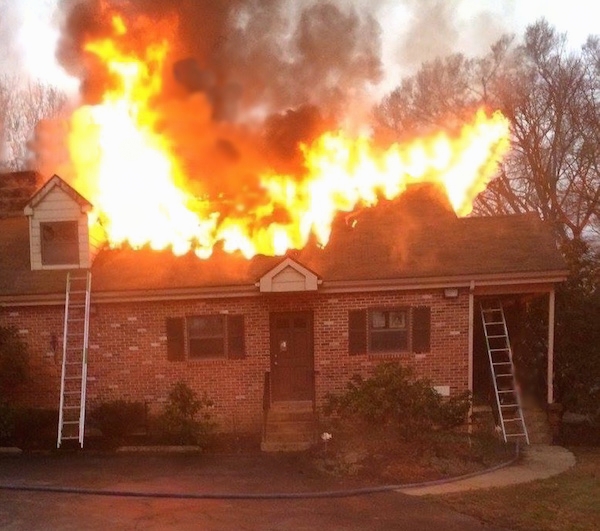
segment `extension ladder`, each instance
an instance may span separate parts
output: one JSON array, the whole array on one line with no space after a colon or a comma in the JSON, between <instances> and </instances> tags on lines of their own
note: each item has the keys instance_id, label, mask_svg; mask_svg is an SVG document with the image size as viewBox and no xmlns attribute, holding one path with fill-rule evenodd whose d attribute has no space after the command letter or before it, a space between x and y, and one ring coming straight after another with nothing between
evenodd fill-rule
<instances>
[{"instance_id":1,"label":"extension ladder","mask_svg":"<svg viewBox=\"0 0 600 531\"><path fill-rule=\"evenodd\" d=\"M61 443L66 440L77 440L83 448L85 420L86 391L90 304L91 272L87 271L67 274L63 339L63 350L57 447L61 448Z\"/></svg>"},{"instance_id":2,"label":"extension ladder","mask_svg":"<svg viewBox=\"0 0 600 531\"><path fill-rule=\"evenodd\" d=\"M512 353L504 311L501 301L497 300L483 300L480 305L483 327L494 389L499 420L503 438L506 443L509 439L524 440L529 445L529 438L525 424L519 389L516 380Z\"/></svg>"}]
</instances>

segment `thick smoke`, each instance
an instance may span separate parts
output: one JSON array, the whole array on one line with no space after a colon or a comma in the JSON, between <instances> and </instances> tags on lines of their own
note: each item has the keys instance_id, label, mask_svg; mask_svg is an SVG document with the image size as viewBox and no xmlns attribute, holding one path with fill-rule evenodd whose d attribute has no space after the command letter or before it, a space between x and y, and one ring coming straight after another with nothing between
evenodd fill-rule
<instances>
[{"instance_id":1,"label":"thick smoke","mask_svg":"<svg viewBox=\"0 0 600 531\"><path fill-rule=\"evenodd\" d=\"M304 3L300 10L289 0L108 0L63 0L61 5L65 18L58 54L59 59L69 72L85 79L84 97L89 101L94 101L98 84L106 83L82 51L86 40L110 34L111 28L106 6L113 6L130 21L145 17L153 21L176 18L177 48L170 58L174 76L187 90L204 92L215 109L215 119L233 119L236 105L243 119L258 112L277 112L307 104L339 109L350 91L354 95L380 79L382 74L380 56L381 42L379 25L371 15L331 2Z\"/></svg>"},{"instance_id":2,"label":"thick smoke","mask_svg":"<svg viewBox=\"0 0 600 531\"><path fill-rule=\"evenodd\" d=\"M66 70L82 80L81 96L85 103L95 104L114 80L104 66L91 54L85 52L85 42L114 36L111 13L120 12L128 27L127 34L118 38L122 48L140 51L152 38L169 40L170 50L164 72L162 92L153 103L153 109L160 115L159 130L169 141L195 193L229 197L243 195L246 199L258 190L258 175L269 168L294 174L301 171L298 142L309 142L327 128L335 127L341 117L347 118L350 101L356 102L365 96L370 86L379 80L382 73L380 27L372 16L340 1L296 3L290 0L75 0L61 0L63 22L57 57Z\"/></svg>"},{"instance_id":3,"label":"thick smoke","mask_svg":"<svg viewBox=\"0 0 600 531\"><path fill-rule=\"evenodd\" d=\"M94 104L116 80L85 46L87 41L116 36L111 14L120 13L127 24L127 34L118 36L121 49L139 52L152 40L167 39L171 47L162 74L163 88L151 105L159 117L156 128L169 141L194 194L231 199L231 203L260 196L259 174L274 171L300 176L303 170L299 142L310 142L325 130L352 123L353 113L363 118L372 99L372 90L383 77L381 28L375 17L388 9L404 8L404 16L392 16L398 47L393 56L394 64L414 67L427 60L452 52L464 39L464 0L336 0L300 2L289 0L59 0L63 28L56 56L67 71L82 80L81 95L84 102ZM481 10L481 20L466 23L494 31L490 16Z\"/></svg>"}]
</instances>

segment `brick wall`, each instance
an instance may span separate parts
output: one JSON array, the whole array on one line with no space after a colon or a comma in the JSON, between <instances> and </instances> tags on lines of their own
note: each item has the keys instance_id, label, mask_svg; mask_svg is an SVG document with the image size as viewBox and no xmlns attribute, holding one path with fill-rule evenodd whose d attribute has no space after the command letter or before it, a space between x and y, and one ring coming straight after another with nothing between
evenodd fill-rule
<instances>
[{"instance_id":1,"label":"brick wall","mask_svg":"<svg viewBox=\"0 0 600 531\"><path fill-rule=\"evenodd\" d=\"M441 290L326 295L312 293L290 294L271 294L245 298L157 302L91 304L88 379L88 407L103 401L118 399L144 401L156 412L165 404L169 388L180 379L198 392L205 392L215 401L215 414L222 431L258 431L261 425L264 372L270 367L269 340L269 313L280 311L312 311L314 316L314 344L317 404L322 405L326 393L343 390L349 378L357 372L367 376L381 360L397 359L414 368L417 374L431 380L434 385L449 386L452 394L466 390L468 379L468 295L463 291L457 299L444 299ZM348 310L357 309L424 305L431 307L431 352L420 354L409 353L348 355ZM52 336L62 337L63 307L0 308L0 325L16 327L21 337L28 343L31 357L32 380L26 389L19 390L18 400L32 406L57 408L59 398L61 349L52 350ZM204 360L168 361L166 349L166 317L226 313L244 314L246 357L238 360L216 359Z\"/></svg>"}]
</instances>

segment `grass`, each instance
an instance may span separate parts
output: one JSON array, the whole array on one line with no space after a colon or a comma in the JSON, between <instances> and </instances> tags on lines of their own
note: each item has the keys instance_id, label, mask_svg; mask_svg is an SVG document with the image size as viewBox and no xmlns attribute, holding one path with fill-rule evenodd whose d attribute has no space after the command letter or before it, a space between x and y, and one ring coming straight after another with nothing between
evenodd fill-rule
<instances>
[{"instance_id":1,"label":"grass","mask_svg":"<svg viewBox=\"0 0 600 531\"><path fill-rule=\"evenodd\" d=\"M473 516L487 523L516 530L537 530L550 531L573 530L600 530L600 447L576 447L571 449L576 457L576 467L558 476L530 483L508 487L443 495L434 499L461 513Z\"/></svg>"}]
</instances>

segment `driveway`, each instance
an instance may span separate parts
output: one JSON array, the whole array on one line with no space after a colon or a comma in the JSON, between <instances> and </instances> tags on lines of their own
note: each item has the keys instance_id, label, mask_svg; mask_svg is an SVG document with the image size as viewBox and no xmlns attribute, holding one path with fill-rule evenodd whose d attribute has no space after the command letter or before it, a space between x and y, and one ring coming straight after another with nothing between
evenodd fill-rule
<instances>
[{"instance_id":1,"label":"driveway","mask_svg":"<svg viewBox=\"0 0 600 531\"><path fill-rule=\"evenodd\" d=\"M392 491L350 495L350 490L361 486L347 481L341 482L308 472L299 458L282 455L240 455L162 454L158 455L120 454L93 455L82 453L71 454L7 456L0 457L0 526L2 530L93 530L98 529L291 530L317 529L348 530L499 530L429 501Z\"/></svg>"}]
</instances>

